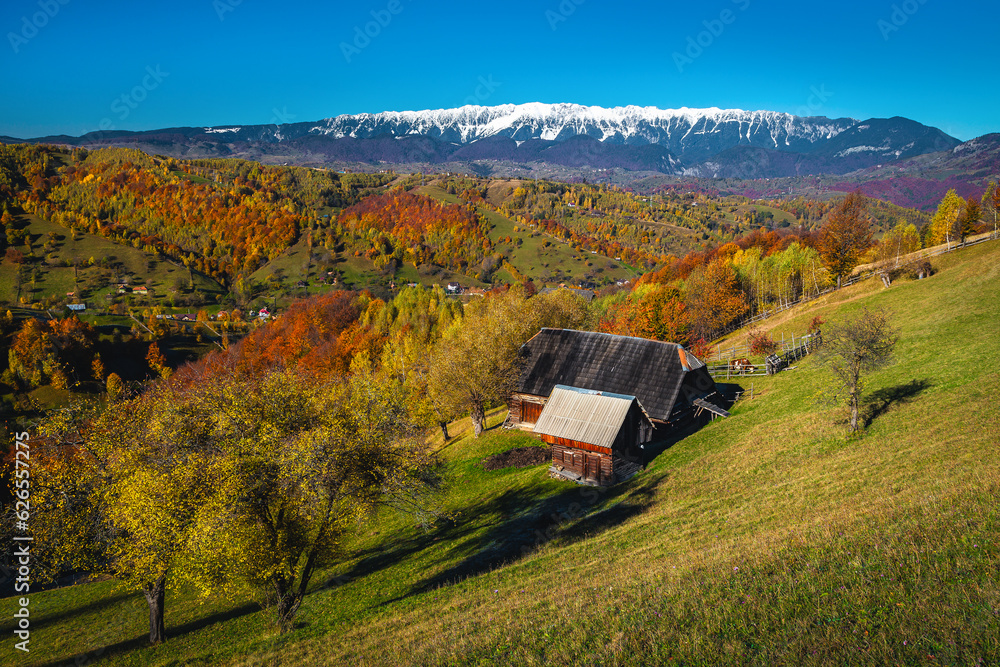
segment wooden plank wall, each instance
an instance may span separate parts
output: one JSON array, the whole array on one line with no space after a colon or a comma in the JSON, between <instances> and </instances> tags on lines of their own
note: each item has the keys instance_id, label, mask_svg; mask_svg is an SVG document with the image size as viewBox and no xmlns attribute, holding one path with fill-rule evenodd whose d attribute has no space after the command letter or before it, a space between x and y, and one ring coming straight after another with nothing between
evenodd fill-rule
<instances>
[{"instance_id":1,"label":"wooden plank wall","mask_svg":"<svg viewBox=\"0 0 1000 667\"><path fill-rule=\"evenodd\" d=\"M608 455L612 455L612 449L602 447L588 443L543 434L540 439L551 445L559 445L568 448L572 448L586 450L592 452Z\"/></svg>"},{"instance_id":2,"label":"wooden plank wall","mask_svg":"<svg viewBox=\"0 0 1000 667\"><path fill-rule=\"evenodd\" d=\"M516 418L516 424L523 425L532 425L536 423L547 400L545 397L535 396L525 394L513 393L509 402L509 408L510 414Z\"/></svg>"},{"instance_id":3,"label":"wooden plank wall","mask_svg":"<svg viewBox=\"0 0 1000 667\"><path fill-rule=\"evenodd\" d=\"M613 483L614 475L614 464L612 455L589 451L567 446L563 444L554 444L552 448L553 454L553 465L560 466L580 476L585 479L595 481L600 484L605 485Z\"/></svg>"}]
</instances>

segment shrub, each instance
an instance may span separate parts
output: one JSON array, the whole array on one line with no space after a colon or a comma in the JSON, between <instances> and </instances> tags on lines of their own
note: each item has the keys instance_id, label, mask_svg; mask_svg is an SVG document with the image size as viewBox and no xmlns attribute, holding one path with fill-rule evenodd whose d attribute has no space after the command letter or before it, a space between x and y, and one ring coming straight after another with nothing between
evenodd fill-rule
<instances>
[{"instance_id":1,"label":"shrub","mask_svg":"<svg viewBox=\"0 0 1000 667\"><path fill-rule=\"evenodd\" d=\"M706 361L714 352L713 347L707 340L699 337L691 342L691 351L699 360Z\"/></svg>"},{"instance_id":2,"label":"shrub","mask_svg":"<svg viewBox=\"0 0 1000 667\"><path fill-rule=\"evenodd\" d=\"M768 356L775 353L777 345L769 333L754 327L748 331L748 343L751 356Z\"/></svg>"}]
</instances>

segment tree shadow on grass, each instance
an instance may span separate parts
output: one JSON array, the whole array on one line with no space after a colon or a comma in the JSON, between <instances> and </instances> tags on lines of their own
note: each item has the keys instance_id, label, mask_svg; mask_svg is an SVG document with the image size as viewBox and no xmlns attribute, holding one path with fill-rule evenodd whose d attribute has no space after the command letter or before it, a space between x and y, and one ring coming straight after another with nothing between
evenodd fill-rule
<instances>
[{"instance_id":1,"label":"tree shadow on grass","mask_svg":"<svg viewBox=\"0 0 1000 667\"><path fill-rule=\"evenodd\" d=\"M878 418L890 410L893 406L908 403L925 390L932 386L932 382L926 379L914 379L907 383L881 389L872 393L866 401L863 416L865 428L869 426Z\"/></svg>"},{"instance_id":2,"label":"tree shadow on grass","mask_svg":"<svg viewBox=\"0 0 1000 667\"><path fill-rule=\"evenodd\" d=\"M573 485L554 495L540 500L531 489L512 489L479 508L477 512L505 517L501 521L453 548L448 556L451 560L458 551L459 561L441 572L413 584L409 592L384 604L476 576L517 561L548 543L556 541L561 544L568 544L593 537L643 513L653 503L656 487L666 474L647 476L609 488Z\"/></svg>"},{"instance_id":3,"label":"tree shadow on grass","mask_svg":"<svg viewBox=\"0 0 1000 667\"><path fill-rule=\"evenodd\" d=\"M45 663L40 667L54 667L58 665L89 665L98 661L141 650L150 646L147 634L74 655L68 658L62 658ZM261 608L259 604L249 603L230 610L213 614L203 618L199 618L178 626L166 625L166 642L164 646L169 645L172 638L180 637L215 624L224 622L259 611ZM136 612L146 618L145 612L147 608L143 607L142 611ZM165 611L169 615L169 606Z\"/></svg>"},{"instance_id":4,"label":"tree shadow on grass","mask_svg":"<svg viewBox=\"0 0 1000 667\"><path fill-rule=\"evenodd\" d=\"M310 593L343 585L353 580L365 577L397 564L439 542L449 542L458 541L478 528L474 525L464 524L445 519L428 531L417 534L409 538L398 538L389 545L382 544L371 547L354 554L355 562L347 571L329 578L310 589Z\"/></svg>"},{"instance_id":5,"label":"tree shadow on grass","mask_svg":"<svg viewBox=\"0 0 1000 667\"><path fill-rule=\"evenodd\" d=\"M66 619L97 611L113 605L122 605L141 596L137 593L118 592L107 598L102 598L83 605L62 609L59 613L42 615L36 619L32 616L32 630L39 630L57 624ZM12 623L7 623L5 618L5 622L0 628L0 633L11 634L16 625Z\"/></svg>"}]
</instances>

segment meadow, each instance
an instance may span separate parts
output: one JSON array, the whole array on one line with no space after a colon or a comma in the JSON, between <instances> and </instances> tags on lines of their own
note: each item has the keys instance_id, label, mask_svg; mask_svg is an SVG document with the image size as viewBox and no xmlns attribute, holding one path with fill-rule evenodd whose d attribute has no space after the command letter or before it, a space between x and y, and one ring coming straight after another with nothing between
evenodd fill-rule
<instances>
[{"instance_id":1,"label":"meadow","mask_svg":"<svg viewBox=\"0 0 1000 667\"><path fill-rule=\"evenodd\" d=\"M386 510L358 525L339 566L318 577L291 632L279 635L269 612L248 597L201 599L184 586L167 593L167 643L145 646L147 616L143 596L102 580L32 594L32 651L16 664L212 665L385 664L609 665L680 664L993 664L1000 660L1000 421L996 404L1000 365L996 334L1000 316L1000 243L991 242L935 259L936 274L924 280L866 281L790 310L762 324L770 332L801 335L816 315L831 323L869 305L889 308L901 335L892 365L870 377L865 404L865 431L848 437L844 409L830 401L830 375L817 354L772 377L754 379L754 399L744 394L727 419L714 421L675 442L634 479L605 491L551 480L546 465L488 472L480 464L488 455L539 442L529 434L503 430L504 409L493 410L484 436L474 439L467 419L451 425L451 439L430 438L450 483L436 500L442 519L426 530L408 515ZM0 632L10 637L15 599L0 600Z\"/></svg>"}]
</instances>

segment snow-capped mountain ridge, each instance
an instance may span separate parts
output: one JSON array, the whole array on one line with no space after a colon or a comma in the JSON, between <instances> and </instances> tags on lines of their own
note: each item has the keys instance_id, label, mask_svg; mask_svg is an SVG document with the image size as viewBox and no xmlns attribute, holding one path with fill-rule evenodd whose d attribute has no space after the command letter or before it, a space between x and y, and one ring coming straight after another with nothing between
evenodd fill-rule
<instances>
[{"instance_id":1,"label":"snow-capped mountain ridge","mask_svg":"<svg viewBox=\"0 0 1000 667\"><path fill-rule=\"evenodd\" d=\"M802 117L780 112L711 108L604 107L533 103L520 105L470 106L448 109L343 115L318 121L257 125L224 125L109 133L97 132L78 137L43 137L27 141L87 146L148 144L149 150L178 157L244 156L253 160L280 155L280 160L315 165L418 165L448 165L485 174L499 168L513 174L545 165L563 173L613 169L716 178L763 178L817 174L841 174L930 153L950 151L961 142L937 129L902 117L857 119L848 118Z\"/></svg>"},{"instance_id":2,"label":"snow-capped mountain ridge","mask_svg":"<svg viewBox=\"0 0 1000 667\"><path fill-rule=\"evenodd\" d=\"M391 111L372 114L343 115L327 119L310 128L310 132L341 138L370 138L381 134L426 136L444 141L465 144L491 137L505 137L520 141L534 139L561 141L574 136L585 135L603 142L633 145L660 144L677 154L696 152L693 157L732 145L750 145L779 150L806 150L857 124L855 119L804 118L781 112L715 108L695 109L689 108L671 109L631 106L609 108L571 104L528 103L519 105L479 106L470 105L457 108L417 111ZM705 141L714 137L720 141Z\"/></svg>"}]
</instances>

